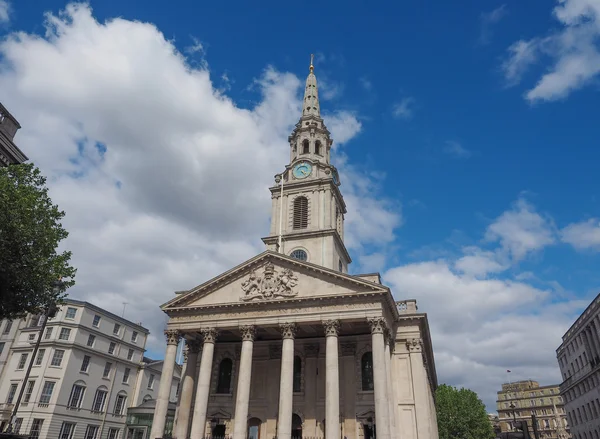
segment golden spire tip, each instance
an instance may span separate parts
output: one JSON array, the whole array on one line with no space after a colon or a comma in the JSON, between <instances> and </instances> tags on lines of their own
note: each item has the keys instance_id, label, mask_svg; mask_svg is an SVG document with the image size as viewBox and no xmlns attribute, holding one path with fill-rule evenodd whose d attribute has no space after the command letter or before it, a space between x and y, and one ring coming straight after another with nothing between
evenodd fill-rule
<instances>
[{"instance_id":1,"label":"golden spire tip","mask_svg":"<svg viewBox=\"0 0 600 439\"><path fill-rule=\"evenodd\" d=\"M314 58L314 54L311 54L310 68L310 72L313 72L314 68L313 62Z\"/></svg>"}]
</instances>

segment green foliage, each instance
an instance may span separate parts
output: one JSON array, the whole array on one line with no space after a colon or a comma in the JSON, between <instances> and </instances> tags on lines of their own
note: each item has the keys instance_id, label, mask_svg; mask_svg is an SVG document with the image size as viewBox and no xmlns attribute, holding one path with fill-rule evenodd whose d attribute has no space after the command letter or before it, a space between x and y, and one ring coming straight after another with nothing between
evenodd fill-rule
<instances>
[{"instance_id":1,"label":"green foliage","mask_svg":"<svg viewBox=\"0 0 600 439\"><path fill-rule=\"evenodd\" d=\"M476 393L468 389L460 389L444 384L439 386L436 391L436 406L439 435L439 439L493 439L495 436L492 426L487 416L485 406Z\"/></svg>"},{"instance_id":2,"label":"green foliage","mask_svg":"<svg viewBox=\"0 0 600 439\"><path fill-rule=\"evenodd\" d=\"M45 185L46 179L33 164L21 164L0 168L0 318L18 318L29 312L37 313L54 301L58 302L66 296L65 291L74 284L75 269L69 265L72 252L64 251L58 254L57 249L60 242L68 236L68 232L63 228L60 221L66 214L53 205ZM63 282L57 287L58 278L63 278Z\"/></svg>"}]
</instances>

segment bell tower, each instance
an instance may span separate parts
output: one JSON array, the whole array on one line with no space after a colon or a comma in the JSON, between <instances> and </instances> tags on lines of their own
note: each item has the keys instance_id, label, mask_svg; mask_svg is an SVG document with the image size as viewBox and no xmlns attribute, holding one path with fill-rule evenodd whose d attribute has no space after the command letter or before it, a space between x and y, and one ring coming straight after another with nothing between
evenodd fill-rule
<instances>
[{"instance_id":1,"label":"bell tower","mask_svg":"<svg viewBox=\"0 0 600 439\"><path fill-rule=\"evenodd\" d=\"M313 56L312 56L305 88L302 113L300 119L289 137L290 159L283 172L275 176L275 185L270 188L272 196L272 217L270 235L262 239L269 250L274 250L292 257L346 273L351 260L344 243L344 218L346 207L341 193L339 189L340 183L337 170L330 162L330 152L333 141L321 117L316 77L314 73Z\"/></svg>"}]
</instances>

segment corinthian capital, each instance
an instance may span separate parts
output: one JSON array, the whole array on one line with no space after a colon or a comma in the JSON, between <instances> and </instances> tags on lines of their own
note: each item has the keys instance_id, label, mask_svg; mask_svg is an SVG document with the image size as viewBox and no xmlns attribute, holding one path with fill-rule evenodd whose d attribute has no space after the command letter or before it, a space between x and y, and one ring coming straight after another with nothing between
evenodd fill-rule
<instances>
[{"instance_id":1,"label":"corinthian capital","mask_svg":"<svg viewBox=\"0 0 600 439\"><path fill-rule=\"evenodd\" d=\"M280 326L280 330L282 334L282 338L285 339L294 338L296 333L297 327L295 323L281 323Z\"/></svg>"},{"instance_id":2,"label":"corinthian capital","mask_svg":"<svg viewBox=\"0 0 600 439\"><path fill-rule=\"evenodd\" d=\"M178 330L165 330L164 333L166 337L167 346L168 345L176 345L178 344L181 337L181 336Z\"/></svg>"},{"instance_id":3,"label":"corinthian capital","mask_svg":"<svg viewBox=\"0 0 600 439\"><path fill-rule=\"evenodd\" d=\"M414 338L412 339L408 339L406 342L407 347L410 353L411 352L422 352L422 339L418 338Z\"/></svg>"},{"instance_id":4,"label":"corinthian capital","mask_svg":"<svg viewBox=\"0 0 600 439\"><path fill-rule=\"evenodd\" d=\"M256 330L255 326L251 325L244 325L239 328L241 332L243 341L253 341L255 337L256 331Z\"/></svg>"},{"instance_id":5,"label":"corinthian capital","mask_svg":"<svg viewBox=\"0 0 600 439\"><path fill-rule=\"evenodd\" d=\"M384 334L387 328L386 322L384 318L382 317L376 317L374 318L370 318L369 317L368 322L370 326L372 334Z\"/></svg>"},{"instance_id":6,"label":"corinthian capital","mask_svg":"<svg viewBox=\"0 0 600 439\"><path fill-rule=\"evenodd\" d=\"M323 321L323 325L325 329L325 332L326 336L337 336L339 331L340 324L340 320L326 320L328 321Z\"/></svg>"},{"instance_id":7,"label":"corinthian capital","mask_svg":"<svg viewBox=\"0 0 600 439\"><path fill-rule=\"evenodd\" d=\"M204 343L215 343L218 333L217 329L215 328L202 328L200 332L203 338Z\"/></svg>"}]
</instances>

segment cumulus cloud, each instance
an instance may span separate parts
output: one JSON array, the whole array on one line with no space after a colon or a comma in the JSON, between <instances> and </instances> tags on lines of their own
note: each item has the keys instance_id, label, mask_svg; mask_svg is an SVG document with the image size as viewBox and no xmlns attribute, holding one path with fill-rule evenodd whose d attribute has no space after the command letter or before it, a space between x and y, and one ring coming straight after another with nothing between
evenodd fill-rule
<instances>
[{"instance_id":1,"label":"cumulus cloud","mask_svg":"<svg viewBox=\"0 0 600 439\"><path fill-rule=\"evenodd\" d=\"M563 242L570 244L577 249L584 250L582 249L600 250L600 220L596 218L581 222L570 224L561 230L560 235Z\"/></svg>"},{"instance_id":2,"label":"cumulus cloud","mask_svg":"<svg viewBox=\"0 0 600 439\"><path fill-rule=\"evenodd\" d=\"M0 0L0 23L6 23L10 21L10 5L8 1L6 0Z\"/></svg>"},{"instance_id":3,"label":"cumulus cloud","mask_svg":"<svg viewBox=\"0 0 600 439\"><path fill-rule=\"evenodd\" d=\"M301 112L301 79L270 66L257 76L253 89L261 94L255 107L244 110L214 86L206 62L192 68L185 57L154 25L117 18L101 23L95 19L88 4L69 4L61 14L47 14L45 37L18 31L1 42L0 89L4 90L3 102L23 125L15 141L47 175L52 199L68 213L63 223L71 233L64 245L73 251L73 264L78 268L77 285L70 291L73 297L90 301L120 314L123 302L129 302L125 317L141 322L152 330L149 348L160 356L164 341L161 333L166 319L157 306L172 298L173 291L191 288L265 249L259 239L268 229L270 202L268 188L289 158L286 140ZM359 121L352 114L341 112L324 118L340 144L348 141L362 129ZM372 195L356 189L348 202L350 210L367 195L374 210L385 217L386 201L371 200ZM349 223L348 233L359 246L366 233ZM362 176L363 185L369 185L369 176Z\"/></svg>"},{"instance_id":4,"label":"cumulus cloud","mask_svg":"<svg viewBox=\"0 0 600 439\"><path fill-rule=\"evenodd\" d=\"M567 97L570 93L591 83L600 74L600 50L598 44L600 33L600 5L597 0L557 0L557 4L553 10L553 14L560 24L560 28L548 35L515 42L509 49L508 57L503 64L504 73L509 85L515 85L520 82L524 72L543 56L549 58L551 63L550 68L539 79L534 87L526 92L525 97L529 102L544 101L551 101Z\"/></svg>"}]
</instances>

